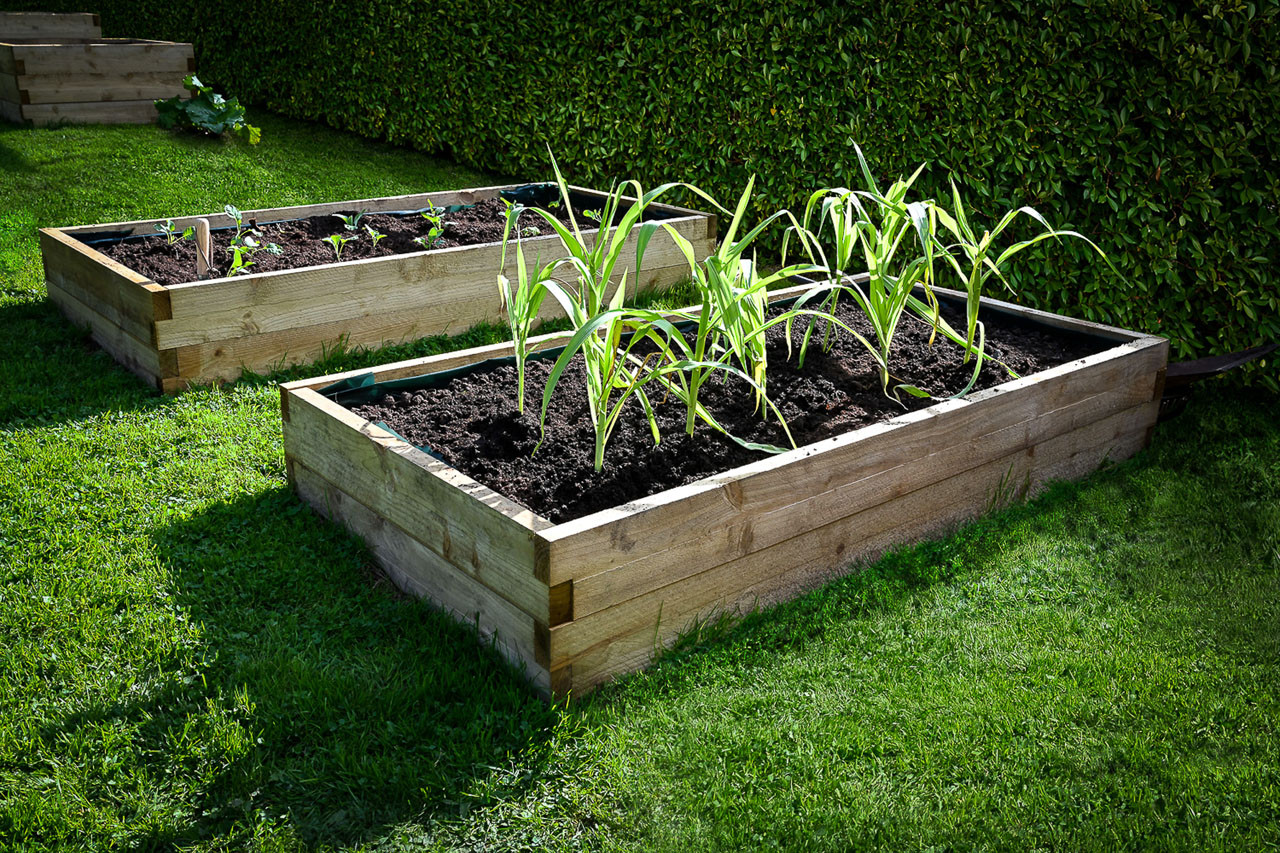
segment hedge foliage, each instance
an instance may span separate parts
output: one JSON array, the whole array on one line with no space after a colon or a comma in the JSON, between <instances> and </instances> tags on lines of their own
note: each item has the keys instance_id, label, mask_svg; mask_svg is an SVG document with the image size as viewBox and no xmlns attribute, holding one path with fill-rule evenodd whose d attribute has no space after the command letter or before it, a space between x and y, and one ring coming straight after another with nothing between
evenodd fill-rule
<instances>
[{"instance_id":1,"label":"hedge foliage","mask_svg":"<svg viewBox=\"0 0 1280 853\"><path fill-rule=\"evenodd\" d=\"M1280 239L1276 140L1280 140L1280 4L1157 0L1031 0L1024 2L827 3L822 0L482 0L444 5L426 0L303 0L283 6L270 0L209 0L195 5L145 0L97 0L107 34L194 41L201 75L249 101L281 112L451 156L462 163L532 180L549 176L548 143L573 182L600 185L619 177L692 181L729 201L755 172L762 210L801 205L812 188L856 182L855 139L886 179L930 161L921 188L941 194L954 173L970 202L990 218L1012 205L1033 204L1056 226L1077 228L1103 245L1123 275L1113 276L1076 240L1019 258L1013 281L1023 303L1169 336L1175 359L1224 352L1280 339L1280 282L1270 263ZM81 9L81 0L39 1L39 8ZM1278 388L1274 363L1251 374Z\"/></svg>"}]
</instances>

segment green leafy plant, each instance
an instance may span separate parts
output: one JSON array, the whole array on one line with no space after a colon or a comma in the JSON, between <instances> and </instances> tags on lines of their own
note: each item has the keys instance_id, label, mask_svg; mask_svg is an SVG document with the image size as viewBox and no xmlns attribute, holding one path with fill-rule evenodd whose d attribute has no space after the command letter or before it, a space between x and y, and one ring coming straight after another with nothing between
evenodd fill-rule
<instances>
[{"instance_id":1,"label":"green leafy plant","mask_svg":"<svg viewBox=\"0 0 1280 853\"><path fill-rule=\"evenodd\" d=\"M426 236L414 238L412 242L427 250L433 249L442 241L444 229L447 224L443 218L445 212L444 208L439 208L428 202L427 206L417 211L429 223L429 230Z\"/></svg>"},{"instance_id":2,"label":"green leafy plant","mask_svg":"<svg viewBox=\"0 0 1280 853\"><path fill-rule=\"evenodd\" d=\"M791 231L800 234L805 243L816 211L820 224L830 225L833 251L829 257L816 238L811 242L833 277L824 307L833 312L840 292L850 293L873 329L875 345L858 335L877 361L884 390L889 394L889 359L895 334L906 310L919 302L913 293L918 284L934 307L931 315L937 323L936 303L931 290L937 246L934 236L937 207L930 201L906 201L907 193L924 168L924 163L908 178L895 181L883 193L879 188L858 145L854 147L867 189L854 191L846 188L821 189L810 196L801 229ZM924 398L930 394L914 385L900 383L893 389ZM861 262L867 274L864 281L848 276L855 258ZM805 335L805 346L813 329L812 321Z\"/></svg>"},{"instance_id":3,"label":"green leafy plant","mask_svg":"<svg viewBox=\"0 0 1280 853\"><path fill-rule=\"evenodd\" d=\"M379 231L372 226L366 225L364 229L371 239L373 248L375 248L380 240L384 239L387 235Z\"/></svg>"},{"instance_id":4,"label":"green leafy plant","mask_svg":"<svg viewBox=\"0 0 1280 853\"><path fill-rule=\"evenodd\" d=\"M158 113L157 122L161 128L198 131L217 136L227 133L240 137L252 145L258 144L261 137L260 129L245 122L245 111L236 98L226 99L204 84L193 74L185 78L184 85L193 92L190 98L175 97L154 102Z\"/></svg>"},{"instance_id":5,"label":"green leafy plant","mask_svg":"<svg viewBox=\"0 0 1280 853\"><path fill-rule=\"evenodd\" d=\"M167 219L162 223L156 224L153 229L166 237L166 244L171 246L180 241L188 239L194 234L194 226L189 226L179 233L176 229L173 219Z\"/></svg>"},{"instance_id":6,"label":"green leafy plant","mask_svg":"<svg viewBox=\"0 0 1280 853\"><path fill-rule=\"evenodd\" d=\"M340 262L342 251L346 244L357 238L354 236L347 236L334 234L322 239L322 242L328 243L333 249L335 253L335 261Z\"/></svg>"},{"instance_id":7,"label":"green leafy plant","mask_svg":"<svg viewBox=\"0 0 1280 853\"><path fill-rule=\"evenodd\" d=\"M331 214L335 217L340 219L343 223L345 229L354 232L358 230L360 220L369 212L367 210L363 210L350 215L338 214Z\"/></svg>"},{"instance_id":8,"label":"green leafy plant","mask_svg":"<svg viewBox=\"0 0 1280 853\"><path fill-rule=\"evenodd\" d=\"M514 286L505 274L506 245L509 234L521 211L518 206L508 206L503 241L502 270L497 276L500 299L506 312L513 343L513 352L517 369L517 399L519 412L524 412L526 367L528 352L528 340L531 329L547 293L546 284L551 275L554 263L539 268L535 262L532 273L526 263L522 243L517 239L516 250L517 278Z\"/></svg>"},{"instance_id":9,"label":"green leafy plant","mask_svg":"<svg viewBox=\"0 0 1280 853\"><path fill-rule=\"evenodd\" d=\"M541 235L541 230L536 226L527 226L519 230L519 237L528 238L536 237Z\"/></svg>"},{"instance_id":10,"label":"green leafy plant","mask_svg":"<svg viewBox=\"0 0 1280 853\"><path fill-rule=\"evenodd\" d=\"M1100 255L1114 273L1119 274L1102 249L1077 231L1055 229L1033 208L1026 205L1007 212L992 230L983 232L980 239L969 223L958 188L952 179L951 186L955 216L942 209L936 211L937 220L955 239L955 243L942 247L945 251L941 255L951 266L960 280L966 295L966 363L972 351L981 354L981 325L978 319L985 282L995 276L1011 293L1013 289L1004 276L1002 269L1009 260L1026 249L1046 240L1073 237L1081 240ZM1019 213L1041 225L1044 230L1031 238L1017 242L997 252L994 241L1017 219ZM979 346L975 349L975 333L979 334ZM955 258L956 253L962 254L962 259Z\"/></svg>"}]
</instances>

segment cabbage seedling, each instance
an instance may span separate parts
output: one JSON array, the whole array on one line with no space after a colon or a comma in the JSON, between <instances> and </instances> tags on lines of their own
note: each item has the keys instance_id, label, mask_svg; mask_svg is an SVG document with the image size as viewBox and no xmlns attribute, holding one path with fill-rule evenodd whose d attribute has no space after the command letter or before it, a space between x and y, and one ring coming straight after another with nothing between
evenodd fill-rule
<instances>
[{"instance_id":1,"label":"cabbage seedling","mask_svg":"<svg viewBox=\"0 0 1280 853\"><path fill-rule=\"evenodd\" d=\"M168 219L163 222L154 226L154 230L165 236L166 240L166 244L171 246L180 241L188 239L194 234L194 226L189 226L181 232L176 231L173 220Z\"/></svg>"},{"instance_id":2,"label":"cabbage seedling","mask_svg":"<svg viewBox=\"0 0 1280 853\"><path fill-rule=\"evenodd\" d=\"M353 236L345 236L334 234L322 239L322 241L330 244L335 252L335 260L340 262L341 253L346 244L356 238Z\"/></svg>"},{"instance_id":3,"label":"cabbage seedling","mask_svg":"<svg viewBox=\"0 0 1280 853\"><path fill-rule=\"evenodd\" d=\"M364 230L371 237L373 248L375 248L380 240L385 238L387 235L368 225L365 225Z\"/></svg>"},{"instance_id":4,"label":"cabbage seedling","mask_svg":"<svg viewBox=\"0 0 1280 853\"><path fill-rule=\"evenodd\" d=\"M363 210L350 215L338 214L331 214L335 217L340 219L343 223L345 229L349 231L354 232L358 230L359 222L369 211Z\"/></svg>"}]
</instances>

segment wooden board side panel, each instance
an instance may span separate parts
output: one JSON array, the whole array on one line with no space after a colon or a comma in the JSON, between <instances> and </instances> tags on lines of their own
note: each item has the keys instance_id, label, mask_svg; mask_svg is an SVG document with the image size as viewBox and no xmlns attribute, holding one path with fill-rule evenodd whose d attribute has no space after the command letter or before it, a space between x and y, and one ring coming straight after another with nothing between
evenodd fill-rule
<instances>
[{"instance_id":1,"label":"wooden board side panel","mask_svg":"<svg viewBox=\"0 0 1280 853\"><path fill-rule=\"evenodd\" d=\"M10 38L23 39L44 37L57 38L96 38L102 35L98 16L91 13L2 12L0 12L0 41Z\"/></svg>"},{"instance_id":2,"label":"wooden board side panel","mask_svg":"<svg viewBox=\"0 0 1280 853\"><path fill-rule=\"evenodd\" d=\"M1154 406L1148 403L992 462L739 559L583 620L567 623L551 630L551 669L554 682L556 672L570 668L574 693L581 693L621 673L641 667L653 657L656 637L660 645L668 645L696 619L713 613L738 614L796 596L856 567L853 561L871 560L894 546L935 536L1012 498L1032 497L1050 480L1079 478L1094 470L1106 459L1117 460L1129 457L1144 446Z\"/></svg>"},{"instance_id":3,"label":"wooden board side panel","mask_svg":"<svg viewBox=\"0 0 1280 853\"><path fill-rule=\"evenodd\" d=\"M373 348L439 334L457 334L482 321L496 322L500 320L496 287L491 294L459 298L440 311L429 309L363 316L321 324L197 344L175 348L181 363L181 376L189 385L236 379L246 369L264 373L289 365L310 363L335 350L340 342L347 348ZM668 272L653 271L651 278L656 288L660 289L680 280L684 270L676 269Z\"/></svg>"},{"instance_id":4,"label":"wooden board side panel","mask_svg":"<svg viewBox=\"0 0 1280 853\"><path fill-rule=\"evenodd\" d=\"M883 424L879 424L714 477L557 527L547 534L551 542L551 584L581 579L635 562L678 542L703 542L708 530L721 530L740 521L762 517L795 503L795 494L816 495L832 493L830 502L837 512L844 502L839 488L955 445L958 436L968 448L956 464L964 464L970 455L975 465L993 452L1008 451L1039 439L1030 426L1041 416L1087 398L1113 409L1151 400L1157 373L1167 357L1163 348L1134 343L1091 357L1083 362L1005 386L1006 390L972 401L951 401ZM759 548L769 545L772 537L789 535L786 523L772 530L746 528L749 543L729 546ZM984 445L981 437L1015 426L1020 426ZM1050 417L1041 422L1041 429L1066 428ZM1085 416L1108 414L1106 409Z\"/></svg>"},{"instance_id":5,"label":"wooden board side panel","mask_svg":"<svg viewBox=\"0 0 1280 853\"><path fill-rule=\"evenodd\" d=\"M537 661L536 639L537 627L533 618L444 560L413 537L296 460L290 464L290 477L300 497L322 515L344 526L364 540L392 581L405 592L428 599L449 612L463 624L476 627L484 637L493 639L507 658L521 668L543 696L549 694L549 674Z\"/></svg>"},{"instance_id":6,"label":"wooden board side panel","mask_svg":"<svg viewBox=\"0 0 1280 853\"><path fill-rule=\"evenodd\" d=\"M155 120L157 113L152 100L122 100L67 103L26 104L22 106L23 117L38 126L43 126L64 122L94 124L144 124Z\"/></svg>"},{"instance_id":7,"label":"wooden board side panel","mask_svg":"<svg viewBox=\"0 0 1280 853\"><path fill-rule=\"evenodd\" d=\"M857 445L851 445L848 452L856 456L848 478L827 490L808 489L798 476L789 493L782 483L774 506L748 512L739 510L717 522L704 521L701 535L680 537L674 534L661 539L669 546L601 572L574 579L575 612L579 618L697 572L710 559L717 561L735 559L784 541L803 529L815 528L886 501L1052 439L1151 400L1151 383L1138 378L1128 385L1057 406L1028 406L1025 419L1009 423L993 417L991 424L967 419L950 430L942 420L922 422L917 429L885 434L885 451L863 453ZM615 541L615 550L631 541L624 531ZM554 563L550 574L553 579L562 574ZM624 561L629 555L624 551L613 558ZM832 460L832 466L846 464L847 460ZM570 564L563 571L581 571Z\"/></svg>"},{"instance_id":8,"label":"wooden board side panel","mask_svg":"<svg viewBox=\"0 0 1280 853\"><path fill-rule=\"evenodd\" d=\"M97 74L110 75L142 71L172 73L180 77L188 73L189 62L194 56L192 46L187 44L133 40L103 40L89 44L36 44L14 45L12 49L14 60L22 63L24 74L33 76Z\"/></svg>"},{"instance_id":9,"label":"wooden board side panel","mask_svg":"<svg viewBox=\"0 0 1280 853\"><path fill-rule=\"evenodd\" d=\"M51 281L46 284L50 299L73 324L88 328L93 340L98 344L120 364L155 388L163 390L163 371L157 354L149 345L133 337L89 306L77 299L75 294L63 290L55 283Z\"/></svg>"},{"instance_id":10,"label":"wooden board side panel","mask_svg":"<svg viewBox=\"0 0 1280 853\"><path fill-rule=\"evenodd\" d=\"M481 319L498 320L500 312L497 278L501 265L501 246L485 245L354 261L312 268L275 272L171 287L172 319L157 326L159 347L165 349L314 325L382 313L432 310L438 314L442 327L459 327L450 315L453 302L477 298L492 306ZM641 287L666 286L688 269L674 243L665 234L652 242L645 255L647 273L641 274ZM620 260L619 268L634 271L634 239ZM559 304L547 300L545 316L554 317ZM557 247L549 243L541 248L548 257ZM535 250L525 247L530 258Z\"/></svg>"},{"instance_id":11,"label":"wooden board side panel","mask_svg":"<svg viewBox=\"0 0 1280 853\"><path fill-rule=\"evenodd\" d=\"M288 418L284 423L285 455L309 468L330 483L339 484L353 498L403 530L413 530L415 538L444 561L501 596L542 624L549 621L549 586L538 575L538 547L534 531L528 525L503 513L519 510L499 496L489 493L496 507L484 502L484 487L468 488L462 477L394 436L312 393L304 392L288 395Z\"/></svg>"},{"instance_id":12,"label":"wooden board side panel","mask_svg":"<svg viewBox=\"0 0 1280 853\"><path fill-rule=\"evenodd\" d=\"M141 79L127 80L107 75L66 76L49 78L28 76L14 78L25 104L33 105L48 104L80 104L98 102L137 102L181 96L186 93L181 76L151 75L154 79Z\"/></svg>"},{"instance_id":13,"label":"wooden board side panel","mask_svg":"<svg viewBox=\"0 0 1280 853\"><path fill-rule=\"evenodd\" d=\"M154 336L154 324L157 317L163 315L166 298L164 289L54 229L40 229L39 236L45 278L87 304L105 306L112 312L110 316L128 333L150 344Z\"/></svg>"}]
</instances>

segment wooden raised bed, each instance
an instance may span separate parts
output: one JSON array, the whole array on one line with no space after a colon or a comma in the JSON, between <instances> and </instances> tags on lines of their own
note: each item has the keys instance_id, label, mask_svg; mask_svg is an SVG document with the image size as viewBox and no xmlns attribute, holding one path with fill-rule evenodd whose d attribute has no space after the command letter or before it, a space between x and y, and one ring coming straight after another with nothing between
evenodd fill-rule
<instances>
[{"instance_id":1,"label":"wooden raised bed","mask_svg":"<svg viewBox=\"0 0 1280 853\"><path fill-rule=\"evenodd\" d=\"M0 12L0 41L12 38L18 39L81 38L101 38L100 15L88 13L4 12Z\"/></svg>"},{"instance_id":2,"label":"wooden raised bed","mask_svg":"<svg viewBox=\"0 0 1280 853\"><path fill-rule=\"evenodd\" d=\"M194 53L190 44L134 39L111 39L99 37L45 36L0 36L0 119L44 125L66 121L89 123L149 123L157 118L154 100L188 95L182 80L195 69Z\"/></svg>"},{"instance_id":3,"label":"wooden raised bed","mask_svg":"<svg viewBox=\"0 0 1280 853\"><path fill-rule=\"evenodd\" d=\"M154 234L156 219L76 227L40 229L40 242L49 297L71 321L90 328L93 339L123 365L166 393L196 384L235 379L245 369L262 372L282 366L314 360L342 339L350 346L375 346L446 332L459 333L479 322L502 318L497 280L501 243L465 246L166 286L158 285L83 243L100 233ZM250 211L243 216L268 222L353 210L390 211L472 203L497 196L505 187L483 188ZM658 232L646 250L640 288L663 288L688 276L687 263L665 232ZM657 203L649 209L671 216L668 220L705 255L713 251L717 229L715 216ZM530 256L551 257L559 248L558 238L551 234L523 240ZM234 224L222 213L205 215L214 229ZM634 241L618 269L634 267ZM195 222L196 216L174 219L179 230ZM603 198L603 193L574 187L573 192Z\"/></svg>"},{"instance_id":4,"label":"wooden raised bed","mask_svg":"<svg viewBox=\"0 0 1280 853\"><path fill-rule=\"evenodd\" d=\"M393 580L405 590L430 598L496 640L543 694L582 694L618 674L639 668L695 620L719 613L730 615L795 596L900 543L926 538L1012 499L1027 497L1051 480L1080 478L1105 461L1128 458L1146 445L1156 421L1168 351L1166 340L984 299L987 311L1003 312L1102 338L1113 346L1095 355L751 464L631 503L562 524L548 522L325 397L318 389L371 371L322 377L281 386L284 444L289 477L298 494L316 509L362 536ZM374 368L374 381L414 376L510 355L509 343ZM538 338L539 348L560 345L563 335ZM775 293L781 299L804 289Z\"/></svg>"}]
</instances>

